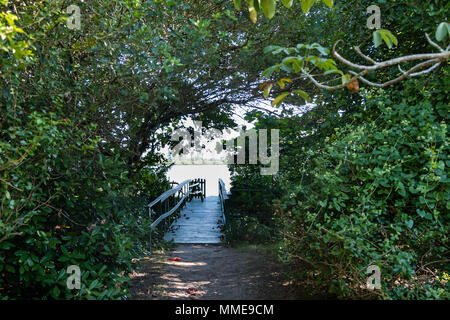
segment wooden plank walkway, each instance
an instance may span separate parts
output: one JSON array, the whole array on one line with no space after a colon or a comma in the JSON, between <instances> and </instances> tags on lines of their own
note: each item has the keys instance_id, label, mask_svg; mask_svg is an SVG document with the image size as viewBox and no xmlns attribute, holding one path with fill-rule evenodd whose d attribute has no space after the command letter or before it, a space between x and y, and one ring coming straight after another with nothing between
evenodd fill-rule
<instances>
[{"instance_id":1,"label":"wooden plank walkway","mask_svg":"<svg viewBox=\"0 0 450 320\"><path fill-rule=\"evenodd\" d=\"M218 196L207 196L203 202L199 199L194 199L190 202L188 202L184 209L181 212L181 217L173 222L169 230L163 238L167 241L173 241L180 244L214 244L221 243L221 237L223 234L220 228L222 224L222 214Z\"/></svg>"}]
</instances>

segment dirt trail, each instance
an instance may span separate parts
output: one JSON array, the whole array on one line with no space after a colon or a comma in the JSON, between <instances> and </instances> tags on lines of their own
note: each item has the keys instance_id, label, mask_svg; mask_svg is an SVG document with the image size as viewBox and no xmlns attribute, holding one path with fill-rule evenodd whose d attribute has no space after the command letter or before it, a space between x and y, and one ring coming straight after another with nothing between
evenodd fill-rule
<instances>
[{"instance_id":1,"label":"dirt trail","mask_svg":"<svg viewBox=\"0 0 450 320\"><path fill-rule=\"evenodd\" d=\"M294 292L283 280L279 263L272 257L261 250L255 249L240 250L217 245L179 245L172 251L165 254L155 254L150 261L144 261L140 269L132 275L131 299L144 300L187 299L197 299L214 300L218 299L233 300L248 299L253 300L272 299L276 300L283 299L298 299L300 294ZM174 257L178 257L183 260L178 262L167 260Z\"/></svg>"}]
</instances>

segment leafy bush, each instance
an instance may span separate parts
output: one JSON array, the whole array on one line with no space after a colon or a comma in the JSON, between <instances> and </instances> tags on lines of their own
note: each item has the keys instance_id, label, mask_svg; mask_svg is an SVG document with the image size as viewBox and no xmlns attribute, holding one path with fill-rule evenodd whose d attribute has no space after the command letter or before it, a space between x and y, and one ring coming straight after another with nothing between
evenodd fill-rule
<instances>
[{"instance_id":1,"label":"leafy bush","mask_svg":"<svg viewBox=\"0 0 450 320\"><path fill-rule=\"evenodd\" d=\"M227 223L225 229L226 238L228 242L234 245L240 242L246 242L255 244L272 242L279 237L279 222L274 218L273 211L273 201L282 195L276 181L267 176L260 176L260 166L233 165L230 167L232 175L232 187L230 191L232 195L227 202L226 210L227 211Z\"/></svg>"},{"instance_id":2,"label":"leafy bush","mask_svg":"<svg viewBox=\"0 0 450 320\"><path fill-rule=\"evenodd\" d=\"M301 169L301 182L287 191L281 207L281 215L286 228L284 249L288 254L288 259L317 271L315 275L317 281L339 296L364 296L369 291L365 289L366 270L369 265L378 265L382 273L382 288L380 295L385 298L448 298L448 283L429 283L433 269L448 270L448 240L450 221L450 194L448 186L449 140L446 122L448 118L448 104L438 98L447 94L439 86L431 93L405 91L402 103L393 102L384 90L372 96L368 108L375 119L359 125L349 124L339 129L319 147L306 149L307 161ZM438 101L432 104L430 97ZM303 275L308 277L308 268Z\"/></svg>"},{"instance_id":3,"label":"leafy bush","mask_svg":"<svg viewBox=\"0 0 450 320\"><path fill-rule=\"evenodd\" d=\"M76 299L113 299L126 295L128 274L133 270L132 259L141 256L148 248L148 229L150 221L144 206L162 190L169 187L162 171L156 172L145 168L131 180L127 175L127 168L118 155L106 156L99 151L100 143L98 138L90 135L90 129L95 125L87 123L83 128L75 124L63 114L30 111L18 106L6 109L7 113L0 126L0 177L1 181L0 220L0 298L6 299L31 298ZM66 285L68 275L65 270L71 265L78 265L82 273L82 289L70 291ZM136 195L135 186L139 188L140 194Z\"/></svg>"},{"instance_id":4,"label":"leafy bush","mask_svg":"<svg viewBox=\"0 0 450 320\"><path fill-rule=\"evenodd\" d=\"M274 231L275 231L273 226L270 227L266 225L261 223L257 218L249 215L243 215L236 213L231 213L230 218L225 230L225 235L228 242L232 244L240 243L247 242L245 243L259 244L272 242L274 238Z\"/></svg>"}]
</instances>

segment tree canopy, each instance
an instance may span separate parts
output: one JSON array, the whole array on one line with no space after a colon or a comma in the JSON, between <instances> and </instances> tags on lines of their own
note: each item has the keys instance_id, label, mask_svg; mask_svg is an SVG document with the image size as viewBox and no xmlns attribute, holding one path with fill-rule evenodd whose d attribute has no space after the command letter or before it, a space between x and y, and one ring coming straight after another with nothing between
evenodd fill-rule
<instances>
[{"instance_id":1,"label":"tree canopy","mask_svg":"<svg viewBox=\"0 0 450 320\"><path fill-rule=\"evenodd\" d=\"M267 189L265 197L250 201L247 194L236 193L228 238L238 240L247 227L255 230L253 241L281 242L280 256L299 270L296 280L306 282L319 273L320 285L339 297L364 296L358 286L368 264L380 264L386 269L386 289L378 295L383 298L448 297L448 286L440 272L448 266L449 191L448 186L448 69L450 24L446 21L450 3L441 0L421 1L249 0L245 1L215 0L91 0L77 3L80 15L66 9L74 3L64 0L0 0L0 298L111 299L127 295L127 273L134 269L133 258L151 252L147 231L150 221L145 205L168 188L165 159L157 151L170 142L171 132L187 118L203 121L203 125L220 129L235 126L233 116L238 105L247 109L246 119L260 128L281 129L280 173L274 177L261 177L257 166L232 166L234 188ZM80 265L84 286L78 291L66 290L66 265ZM409 292L404 282L431 275L447 286L425 285ZM381 30L367 28L368 6L375 4L381 7ZM264 110L267 103L280 110L275 114ZM159 229L152 242L163 246ZM74 18L79 19L80 28L69 27Z\"/></svg>"}]
</instances>

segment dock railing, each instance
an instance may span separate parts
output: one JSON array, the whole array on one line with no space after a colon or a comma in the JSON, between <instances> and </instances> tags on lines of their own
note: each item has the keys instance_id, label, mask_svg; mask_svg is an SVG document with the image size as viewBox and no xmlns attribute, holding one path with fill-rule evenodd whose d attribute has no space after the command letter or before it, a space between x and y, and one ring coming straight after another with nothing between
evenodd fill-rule
<instances>
[{"instance_id":1,"label":"dock railing","mask_svg":"<svg viewBox=\"0 0 450 320\"><path fill-rule=\"evenodd\" d=\"M149 217L152 222L150 226L150 239L149 243L151 249L152 243L152 234L156 229L158 225L162 222L164 223L163 230L167 230L169 226L169 217L180 210L190 201L195 197L201 198L203 202L206 194L206 181L203 179L187 179L173 188L163 193L149 204L147 205L149 213ZM156 220L152 220L153 216L157 216Z\"/></svg>"},{"instance_id":2,"label":"dock railing","mask_svg":"<svg viewBox=\"0 0 450 320\"><path fill-rule=\"evenodd\" d=\"M225 184L222 179L219 178L218 185L219 202L221 206L223 222L224 226L226 223L227 204L226 201L227 201L229 197L229 193L227 193L226 189Z\"/></svg>"}]
</instances>

